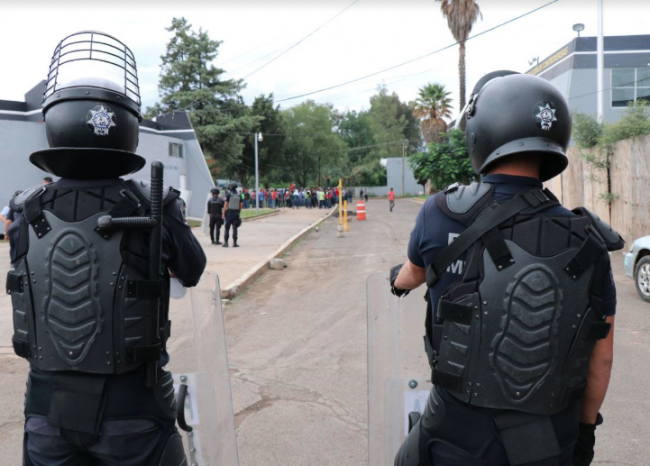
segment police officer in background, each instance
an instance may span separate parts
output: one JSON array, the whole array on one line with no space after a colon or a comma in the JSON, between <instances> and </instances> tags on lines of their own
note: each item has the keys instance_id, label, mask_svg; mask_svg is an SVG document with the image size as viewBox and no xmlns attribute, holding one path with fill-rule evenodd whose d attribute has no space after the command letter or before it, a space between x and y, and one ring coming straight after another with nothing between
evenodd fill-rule
<instances>
[{"instance_id":1,"label":"police officer in background","mask_svg":"<svg viewBox=\"0 0 650 466\"><path fill-rule=\"evenodd\" d=\"M237 185L233 183L229 185L229 192L226 196L226 200L224 208L225 214L225 225L224 242L223 247L229 247L228 243L230 231L230 227L232 226L233 232L233 247L240 247L237 243L238 237L238 228L241 224L240 212L241 210L241 198L237 193Z\"/></svg>"},{"instance_id":2,"label":"police officer in background","mask_svg":"<svg viewBox=\"0 0 650 466\"><path fill-rule=\"evenodd\" d=\"M210 232L211 244L222 244L219 240L221 227L224 223L223 216L224 200L219 196L220 190L216 188L211 189L212 197L207 204L207 209L210 219ZM215 235L215 229L216 231L216 238Z\"/></svg>"},{"instance_id":3,"label":"police officer in background","mask_svg":"<svg viewBox=\"0 0 650 466\"><path fill-rule=\"evenodd\" d=\"M120 179L143 168L146 159L134 153L139 139L140 101L134 57L126 45L105 34L84 32L69 36L56 47L43 99L45 129L50 149L37 151L29 157L34 165L60 178L57 182L29 189L15 198L20 215L10 228L14 269L8 273L7 284L14 309L13 347L17 355L30 361L25 402L24 466L118 465L150 466L186 464L182 441L175 427L176 407L171 373L162 369L170 361L165 346L170 334L169 309L169 281L172 274L186 287L196 286L207 262L203 250L184 221L178 202L179 192L171 188L163 191L163 200L151 196L163 184ZM149 247L155 236L146 228L153 212L162 209L162 252L152 256ZM120 52L107 57L105 51L113 47ZM95 71L94 75L80 76L79 70ZM126 227L114 227L120 218ZM125 228L138 223L145 228ZM117 74L122 80L108 80Z\"/></svg>"},{"instance_id":4,"label":"police officer in background","mask_svg":"<svg viewBox=\"0 0 650 466\"><path fill-rule=\"evenodd\" d=\"M595 429L603 420L599 412L607 391L612 365L616 293L607 252L621 249L624 243L618 234L584 207L568 211L541 183L563 172L568 163L566 151L571 135L571 118L566 100L553 85L541 78L509 72L494 72L477 83L464 114L468 149L474 169L484 175L481 182L466 186L456 184L430 198L419 212L409 243L408 262L391 270L392 293L402 296L426 282L428 287L425 347L431 364L434 387L423 413L411 413L413 427L395 459L395 465L588 466L594 457Z\"/></svg>"}]
</instances>

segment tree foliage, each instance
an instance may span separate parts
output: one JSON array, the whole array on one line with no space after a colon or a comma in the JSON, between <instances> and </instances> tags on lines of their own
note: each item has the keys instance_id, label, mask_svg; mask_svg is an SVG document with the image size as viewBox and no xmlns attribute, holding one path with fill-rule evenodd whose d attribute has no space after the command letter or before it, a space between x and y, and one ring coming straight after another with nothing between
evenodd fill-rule
<instances>
[{"instance_id":1,"label":"tree foliage","mask_svg":"<svg viewBox=\"0 0 650 466\"><path fill-rule=\"evenodd\" d=\"M477 179L477 176L473 169L468 155L465 136L465 132L459 129L453 129L447 133L443 133L443 141L429 144L426 151L417 153L409 157L410 165L418 182L429 179L434 190L440 190L456 182L467 184Z\"/></svg>"},{"instance_id":2,"label":"tree foliage","mask_svg":"<svg viewBox=\"0 0 650 466\"><path fill-rule=\"evenodd\" d=\"M286 169L300 186L307 186L315 181L320 186L324 180L323 175L330 173L342 160L345 147L343 142L335 130L337 116L331 105L318 104L309 100L301 104L282 111L286 136L284 147Z\"/></svg>"},{"instance_id":3,"label":"tree foliage","mask_svg":"<svg viewBox=\"0 0 650 466\"><path fill-rule=\"evenodd\" d=\"M251 130L255 133L262 133L263 141L258 143L258 169L261 178L264 174L271 179L280 178L283 171L284 155L285 130L279 105L275 106L273 94L266 96L262 94L254 99L249 111L251 116L259 120ZM244 184L248 184L255 174L255 145L254 134L244 136L244 145L240 162L234 167L238 180Z\"/></svg>"},{"instance_id":4,"label":"tree foliage","mask_svg":"<svg viewBox=\"0 0 650 466\"><path fill-rule=\"evenodd\" d=\"M190 111L190 119L214 177L219 176L232 176L240 160L244 145L242 133L250 132L259 119L251 116L239 93L243 86L242 80L226 80L221 78L225 71L212 65L217 56L221 41L211 40L207 33L201 29L195 32L185 18L174 18L170 27L165 30L174 34L167 46L166 54L161 57L162 65L158 89L162 100L153 107L147 109L146 116L150 118L160 114L178 110Z\"/></svg>"},{"instance_id":5,"label":"tree foliage","mask_svg":"<svg viewBox=\"0 0 650 466\"><path fill-rule=\"evenodd\" d=\"M439 142L441 133L444 133L447 129L447 123L443 120L446 118L451 118L451 112L452 108L449 96L451 93L447 91L443 85L430 83L419 89L419 95L415 102L413 113L415 117L421 119L421 127L423 136L426 143Z\"/></svg>"},{"instance_id":6,"label":"tree foliage","mask_svg":"<svg viewBox=\"0 0 650 466\"><path fill-rule=\"evenodd\" d=\"M466 47L465 43L471 31L474 24L480 16L482 17L479 6L475 0L436 0L441 2L441 10L443 15L447 20L449 28L455 40L460 43L459 50L459 82L460 86L459 103L459 109L464 109L466 100L466 67L465 63Z\"/></svg>"}]
</instances>

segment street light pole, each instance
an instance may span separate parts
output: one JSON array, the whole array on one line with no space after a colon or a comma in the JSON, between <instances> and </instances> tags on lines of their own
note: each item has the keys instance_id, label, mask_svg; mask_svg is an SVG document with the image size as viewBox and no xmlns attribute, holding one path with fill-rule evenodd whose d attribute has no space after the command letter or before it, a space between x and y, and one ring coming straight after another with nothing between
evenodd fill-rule
<instances>
[{"instance_id":1,"label":"street light pole","mask_svg":"<svg viewBox=\"0 0 650 466\"><path fill-rule=\"evenodd\" d=\"M259 181L258 158L258 141L263 141L262 133L255 133L254 136L255 160L255 193L256 213L259 213Z\"/></svg>"},{"instance_id":2,"label":"street light pole","mask_svg":"<svg viewBox=\"0 0 650 466\"><path fill-rule=\"evenodd\" d=\"M603 0L598 0L598 25L597 48L597 116L599 123L603 123L604 119L604 49L604 40L603 36L604 32L604 9Z\"/></svg>"},{"instance_id":3,"label":"street light pole","mask_svg":"<svg viewBox=\"0 0 650 466\"><path fill-rule=\"evenodd\" d=\"M405 139L402 143L402 184L402 189L401 189L403 198L405 195L405 157L407 142Z\"/></svg>"}]
</instances>

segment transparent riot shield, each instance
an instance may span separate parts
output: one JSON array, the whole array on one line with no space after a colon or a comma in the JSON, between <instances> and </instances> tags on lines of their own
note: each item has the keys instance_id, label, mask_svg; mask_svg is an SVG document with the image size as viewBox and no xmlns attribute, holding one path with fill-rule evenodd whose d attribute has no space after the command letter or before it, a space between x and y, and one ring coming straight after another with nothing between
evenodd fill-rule
<instances>
[{"instance_id":1,"label":"transparent riot shield","mask_svg":"<svg viewBox=\"0 0 650 466\"><path fill-rule=\"evenodd\" d=\"M424 286L411 292L409 296L399 299L391 294L388 273L377 273L369 276L367 283L368 329L368 400L369 404L368 417L368 457L370 466L389 466L394 464L394 459L409 430L409 413L416 411L422 413L431 388L429 367L422 338L425 332L426 303L423 298L426 290Z\"/></svg>"},{"instance_id":2,"label":"transparent riot shield","mask_svg":"<svg viewBox=\"0 0 650 466\"><path fill-rule=\"evenodd\" d=\"M238 466L238 458L224 324L218 275L206 271L197 287L189 289L184 293L172 285L171 296L181 299L170 299L171 336L167 344L171 360L167 368L173 373L176 392L183 383L188 386L185 399L185 421L192 431L187 433L179 429L183 436L189 465L204 466Z\"/></svg>"}]
</instances>

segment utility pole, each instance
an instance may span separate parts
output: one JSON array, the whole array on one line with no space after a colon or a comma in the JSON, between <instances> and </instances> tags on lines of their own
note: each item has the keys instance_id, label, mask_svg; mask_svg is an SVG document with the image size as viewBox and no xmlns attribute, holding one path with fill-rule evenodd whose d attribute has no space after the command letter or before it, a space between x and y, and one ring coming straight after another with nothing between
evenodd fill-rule
<instances>
[{"instance_id":1,"label":"utility pole","mask_svg":"<svg viewBox=\"0 0 650 466\"><path fill-rule=\"evenodd\" d=\"M598 0L598 25L597 48L597 117L600 124L604 122L604 62L604 40L603 36L604 32L604 0Z\"/></svg>"},{"instance_id":2,"label":"utility pole","mask_svg":"<svg viewBox=\"0 0 650 466\"><path fill-rule=\"evenodd\" d=\"M254 136L255 160L255 193L256 213L259 213L259 182L258 159L258 141L263 141L262 133L255 133Z\"/></svg>"},{"instance_id":3,"label":"utility pole","mask_svg":"<svg viewBox=\"0 0 650 466\"><path fill-rule=\"evenodd\" d=\"M407 141L403 139L402 144L402 183L401 196L404 197L405 195L405 157L406 153Z\"/></svg>"}]
</instances>

